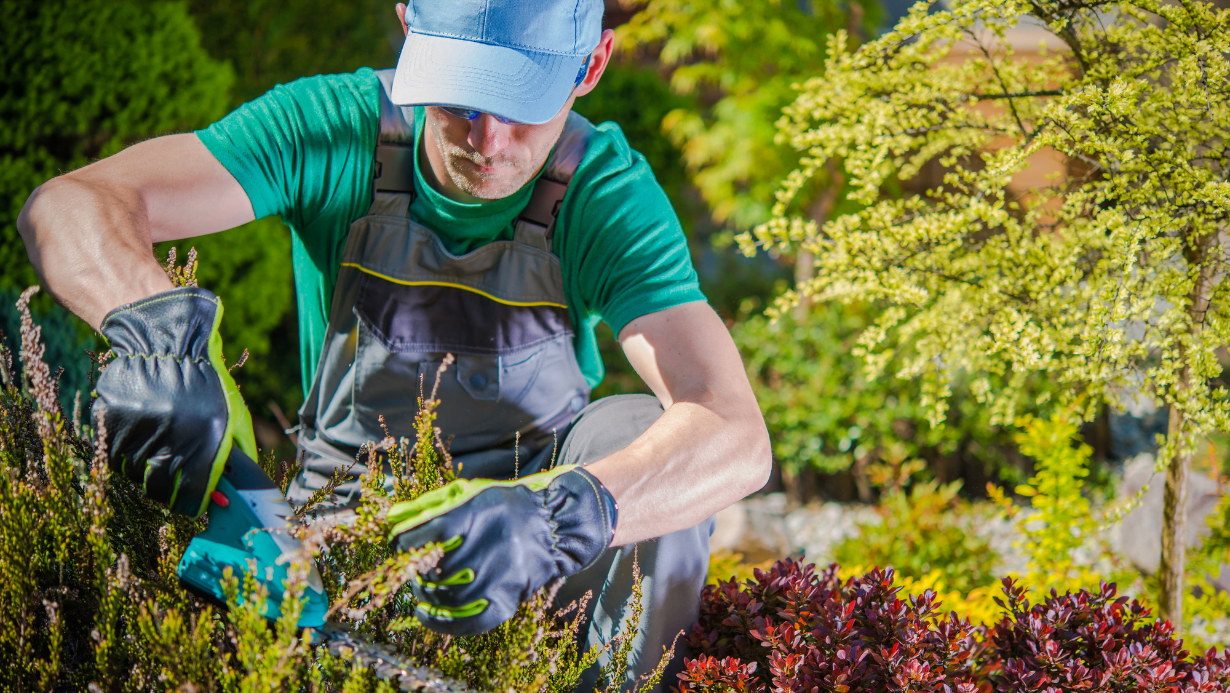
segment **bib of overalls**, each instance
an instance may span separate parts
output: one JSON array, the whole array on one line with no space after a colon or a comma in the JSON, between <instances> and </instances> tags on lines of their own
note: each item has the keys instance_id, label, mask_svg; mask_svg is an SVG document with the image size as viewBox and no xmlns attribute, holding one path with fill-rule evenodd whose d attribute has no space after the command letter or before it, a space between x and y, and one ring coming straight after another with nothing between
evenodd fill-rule
<instances>
[{"instance_id":1,"label":"bib of overalls","mask_svg":"<svg viewBox=\"0 0 1230 693\"><path fill-rule=\"evenodd\" d=\"M593 125L572 113L525 210L515 223L514 240L493 241L463 255L450 254L435 231L411 219L408 209L414 198L414 110L393 105L388 96L393 71L381 72L381 143L377 153L375 194L370 211L350 225L331 304L329 321L315 378L301 412L300 446L306 486L320 488L336 468L350 465L359 446L391 436L413 438L420 397L430 395L442 362L449 353L456 361L439 376L437 423L454 458L466 460L468 476L513 476L515 464L542 450L588 402L589 388L577 362L559 258L551 252L554 218L570 177L583 155Z\"/></svg>"}]
</instances>

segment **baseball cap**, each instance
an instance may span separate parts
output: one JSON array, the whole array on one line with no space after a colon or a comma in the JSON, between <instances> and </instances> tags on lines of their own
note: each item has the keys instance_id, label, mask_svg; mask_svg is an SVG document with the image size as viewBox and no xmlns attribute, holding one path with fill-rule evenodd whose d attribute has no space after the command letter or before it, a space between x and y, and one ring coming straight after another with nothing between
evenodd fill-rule
<instances>
[{"instance_id":1,"label":"baseball cap","mask_svg":"<svg viewBox=\"0 0 1230 693\"><path fill-rule=\"evenodd\" d=\"M451 106L484 111L517 122L535 124L547 122L557 114L571 92L582 64L600 41L603 0L409 0L405 19L409 30L396 69L391 97L394 104Z\"/></svg>"}]
</instances>

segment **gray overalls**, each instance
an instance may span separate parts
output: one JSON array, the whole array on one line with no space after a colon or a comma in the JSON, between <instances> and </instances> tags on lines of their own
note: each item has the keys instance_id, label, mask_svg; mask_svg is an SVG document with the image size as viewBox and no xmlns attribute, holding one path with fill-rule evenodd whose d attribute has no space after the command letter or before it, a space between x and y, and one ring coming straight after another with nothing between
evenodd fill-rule
<instances>
[{"instance_id":1,"label":"gray overalls","mask_svg":"<svg viewBox=\"0 0 1230 693\"><path fill-rule=\"evenodd\" d=\"M440 377L438 420L461 477L508 478L540 471L548 465L559 440L558 462L585 465L622 449L651 425L663 411L655 398L643 396L612 397L588 405L589 388L577 362L559 258L551 252L555 218L571 177L583 157L594 126L572 113L523 214L516 221L513 241L493 241L463 256L450 255L434 231L410 219L409 209L414 197L414 110L393 105L389 99L393 70L378 72L383 87L373 203L368 213L350 226L331 303L328 326L314 380L300 413L299 454L302 470L288 489L288 500L302 503L340 468L352 470L330 503L334 508L354 507L359 502L359 476L368 470L355 461L359 446L385 437L379 418L393 437L411 437L421 387L430 390L442 359L451 352L457 362ZM691 626L707 568L710 522L635 547L645 579L645 611L632 676L652 668L677 631ZM621 619L630 590L633 546L613 548L592 567L567 581L560 600L569 601L592 589L590 642L605 642Z\"/></svg>"}]
</instances>

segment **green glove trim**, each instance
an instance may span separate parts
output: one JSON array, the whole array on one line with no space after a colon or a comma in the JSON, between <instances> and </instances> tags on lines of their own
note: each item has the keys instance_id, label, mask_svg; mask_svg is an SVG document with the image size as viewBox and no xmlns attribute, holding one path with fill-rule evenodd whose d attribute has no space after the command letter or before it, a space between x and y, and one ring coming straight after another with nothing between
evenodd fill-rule
<instances>
[{"instance_id":1,"label":"green glove trim","mask_svg":"<svg viewBox=\"0 0 1230 693\"><path fill-rule=\"evenodd\" d=\"M417 572L412 574L412 578L415 583L419 585L426 585L438 587L444 585L467 584L473 581L474 577L474 572L468 568L452 576L444 582L438 583L424 581ZM463 538L460 534L439 545L445 553L449 552L461 546L463 542ZM468 575L469 579L462 581L454 582L450 582L450 580L458 579L458 575Z\"/></svg>"},{"instance_id":2,"label":"green glove trim","mask_svg":"<svg viewBox=\"0 0 1230 693\"><path fill-rule=\"evenodd\" d=\"M259 454L255 440L252 419L237 385L226 366L220 332L220 325L224 310L222 303L219 299L207 347L209 361L214 368L221 382L225 396L228 410L227 427L211 471L209 486L211 490L215 488L225 468L225 462L229 457L232 445L237 443L242 451L251 459L257 460ZM200 517L208 507L211 498L206 494L199 509L194 517Z\"/></svg>"},{"instance_id":3,"label":"green glove trim","mask_svg":"<svg viewBox=\"0 0 1230 693\"><path fill-rule=\"evenodd\" d=\"M421 580L420 585L429 588L435 588L468 584L472 583L475 579L476 575L473 569L469 568L465 568L442 581L436 582Z\"/></svg>"},{"instance_id":4,"label":"green glove trim","mask_svg":"<svg viewBox=\"0 0 1230 693\"><path fill-rule=\"evenodd\" d=\"M425 494L414 500L396 504L390 509L388 517L393 526L390 539L417 526L424 524L464 504L482 492L492 488L525 486L534 491L544 490L553 479L573 469L577 465L561 465L550 470L511 481L504 481L484 479L458 479L441 488ZM448 542L445 547L446 552L460 544L459 536ZM450 546L456 540L456 545Z\"/></svg>"},{"instance_id":5,"label":"green glove trim","mask_svg":"<svg viewBox=\"0 0 1230 693\"><path fill-rule=\"evenodd\" d=\"M461 607L448 607L432 605L421 601L416 608L430 617L443 620L449 620L465 618L478 615L484 611L490 602L486 598L482 598Z\"/></svg>"}]
</instances>

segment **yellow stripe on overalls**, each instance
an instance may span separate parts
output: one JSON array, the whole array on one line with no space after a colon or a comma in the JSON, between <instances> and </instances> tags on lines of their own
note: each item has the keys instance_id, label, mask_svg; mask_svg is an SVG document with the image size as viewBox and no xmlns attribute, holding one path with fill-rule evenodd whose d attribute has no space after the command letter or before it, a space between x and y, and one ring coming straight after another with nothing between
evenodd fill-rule
<instances>
[{"instance_id":1,"label":"yellow stripe on overalls","mask_svg":"<svg viewBox=\"0 0 1230 693\"><path fill-rule=\"evenodd\" d=\"M501 304L524 307L531 306L548 306L568 309L568 305L550 302L520 302L505 300L473 287L454 283L438 281L411 281L401 280L381 274L355 263L343 262L341 266L350 267L365 273L397 284L411 286L440 286L456 288L475 293Z\"/></svg>"}]
</instances>

